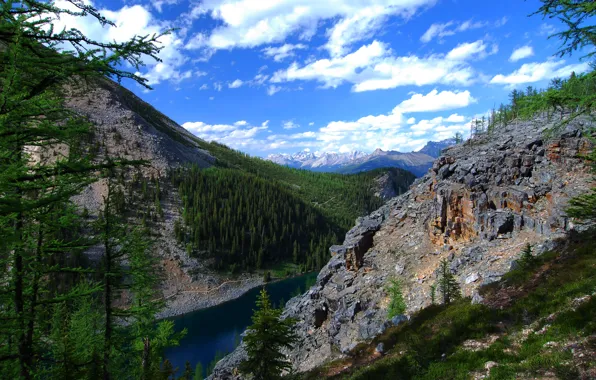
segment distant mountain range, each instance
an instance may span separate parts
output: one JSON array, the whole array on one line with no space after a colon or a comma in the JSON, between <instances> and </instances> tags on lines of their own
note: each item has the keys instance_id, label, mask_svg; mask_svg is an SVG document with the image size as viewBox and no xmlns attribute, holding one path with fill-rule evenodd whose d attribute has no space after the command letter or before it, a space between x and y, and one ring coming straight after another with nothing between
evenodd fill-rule
<instances>
[{"instance_id":1,"label":"distant mountain range","mask_svg":"<svg viewBox=\"0 0 596 380\"><path fill-rule=\"evenodd\" d=\"M267 159L278 164L290 167L316 171L347 173L355 173L383 167L395 167L407 170L419 177L425 174L443 149L455 144L454 139L448 139L439 142L429 141L423 148L416 152L403 153L396 151L385 151L378 149L369 154L361 151L354 151L345 153L300 151L294 154L270 154Z\"/></svg>"}]
</instances>

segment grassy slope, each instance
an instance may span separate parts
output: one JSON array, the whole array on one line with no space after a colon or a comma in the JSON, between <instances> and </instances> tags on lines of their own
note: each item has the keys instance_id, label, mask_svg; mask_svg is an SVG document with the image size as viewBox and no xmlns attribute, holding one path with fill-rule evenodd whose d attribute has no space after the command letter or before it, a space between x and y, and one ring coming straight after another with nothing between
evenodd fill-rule
<instances>
[{"instance_id":1,"label":"grassy slope","mask_svg":"<svg viewBox=\"0 0 596 380\"><path fill-rule=\"evenodd\" d=\"M349 358L331 363L300 377L307 379L315 379L323 377L361 379L469 379L472 373L488 375L485 364L491 361L499 364L490 371L489 379L508 379L533 378L550 374L562 379L595 378L596 374L596 248L596 235L591 231L562 251L545 253L531 268L512 271L501 281L482 289L486 305L472 305L468 298L446 307L433 305L417 313L408 324L390 329L369 344L363 344L353 350ZM485 343L476 351L465 350L462 343L471 339ZM375 353L375 347L382 342L387 353L383 356Z\"/></svg>"}]
</instances>

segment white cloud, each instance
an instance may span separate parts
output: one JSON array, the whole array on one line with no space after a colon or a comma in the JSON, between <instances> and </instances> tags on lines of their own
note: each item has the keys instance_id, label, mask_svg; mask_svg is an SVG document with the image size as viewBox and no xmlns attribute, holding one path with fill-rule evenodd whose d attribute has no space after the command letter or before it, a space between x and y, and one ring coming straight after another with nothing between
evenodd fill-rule
<instances>
[{"instance_id":1,"label":"white cloud","mask_svg":"<svg viewBox=\"0 0 596 380\"><path fill-rule=\"evenodd\" d=\"M287 129L286 130L298 128L300 127L300 125L296 123L292 120L288 121L285 121L283 124L283 129Z\"/></svg>"},{"instance_id":2,"label":"white cloud","mask_svg":"<svg viewBox=\"0 0 596 380\"><path fill-rule=\"evenodd\" d=\"M486 50L486 46L482 40L480 40L470 43L462 43L458 45L447 54L446 59L451 60L460 60L464 61L472 58L475 56L479 58L485 57L487 53Z\"/></svg>"},{"instance_id":3,"label":"white cloud","mask_svg":"<svg viewBox=\"0 0 596 380\"><path fill-rule=\"evenodd\" d=\"M309 122L308 126L309 125L310 126L314 126L315 123L313 122Z\"/></svg>"},{"instance_id":4,"label":"white cloud","mask_svg":"<svg viewBox=\"0 0 596 380\"><path fill-rule=\"evenodd\" d=\"M433 112L465 107L477 101L471 95L469 91L458 91L454 92L448 91L441 91L440 93L435 89L426 95L420 94L414 94L411 98L400 103L393 111L394 112L408 113L419 112Z\"/></svg>"},{"instance_id":5,"label":"white cloud","mask_svg":"<svg viewBox=\"0 0 596 380\"><path fill-rule=\"evenodd\" d=\"M420 40L425 43L430 42L433 38L438 37L442 38L443 37L453 35L455 34L455 30L447 29L454 23L451 21L444 24L436 23L432 24L426 32L421 36Z\"/></svg>"},{"instance_id":6,"label":"white cloud","mask_svg":"<svg viewBox=\"0 0 596 380\"><path fill-rule=\"evenodd\" d=\"M173 5L178 3L178 0L152 0L151 3L156 10L161 13L164 5Z\"/></svg>"},{"instance_id":7,"label":"white cloud","mask_svg":"<svg viewBox=\"0 0 596 380\"><path fill-rule=\"evenodd\" d=\"M446 119L444 120L447 122L460 123L465 121L465 117L461 115L456 114L452 114Z\"/></svg>"},{"instance_id":8,"label":"white cloud","mask_svg":"<svg viewBox=\"0 0 596 380\"><path fill-rule=\"evenodd\" d=\"M364 8L338 22L332 27L327 32L329 39L326 47L332 57L341 56L348 52L350 46L354 43L373 36L375 32L383 25L387 17L393 13L394 9L390 7L374 5Z\"/></svg>"},{"instance_id":9,"label":"white cloud","mask_svg":"<svg viewBox=\"0 0 596 380\"><path fill-rule=\"evenodd\" d=\"M509 59L509 61L514 62L516 62L522 59L530 57L534 55L533 47L529 46L524 46L514 50Z\"/></svg>"},{"instance_id":10,"label":"white cloud","mask_svg":"<svg viewBox=\"0 0 596 380\"><path fill-rule=\"evenodd\" d=\"M223 87L223 86L220 82L217 82L213 83L213 87L217 92L222 91Z\"/></svg>"},{"instance_id":11,"label":"white cloud","mask_svg":"<svg viewBox=\"0 0 596 380\"><path fill-rule=\"evenodd\" d=\"M115 11L106 9L100 9L100 13L116 25L103 27L91 16L82 17L63 14L61 18L53 21L53 25L56 30L75 28L91 39L101 42L125 42L136 36L141 36L158 34L170 27L170 25L155 18L146 6L138 5L126 6ZM162 62L157 62L151 59L145 59L147 66L140 74L147 78L149 85L153 85L166 81L178 82L192 77L192 71L183 71L182 66L189 60L183 53L183 41L177 32L175 31L158 38L158 42L162 49L158 55ZM59 0L54 4L58 7L78 11L70 2ZM94 5L91 1L85 1L86 4Z\"/></svg>"},{"instance_id":12,"label":"white cloud","mask_svg":"<svg viewBox=\"0 0 596 380\"><path fill-rule=\"evenodd\" d=\"M280 91L281 91L282 88L279 86L274 85L270 85L267 90L267 93L270 97L271 96Z\"/></svg>"},{"instance_id":13,"label":"white cloud","mask_svg":"<svg viewBox=\"0 0 596 380\"><path fill-rule=\"evenodd\" d=\"M512 86L528 83L534 83L543 80L548 80L557 77L567 77L573 72L579 73L589 71L589 63L574 64L566 65L564 60L549 60L541 63L537 62L523 64L520 68L507 75L499 74L493 77L490 81L490 83L497 84L502 84Z\"/></svg>"},{"instance_id":14,"label":"white cloud","mask_svg":"<svg viewBox=\"0 0 596 380\"><path fill-rule=\"evenodd\" d=\"M308 47L303 44L285 44L278 47L268 47L262 50L265 55L270 58L273 58L275 62L280 62L289 57L295 56L295 50L305 49Z\"/></svg>"},{"instance_id":15,"label":"white cloud","mask_svg":"<svg viewBox=\"0 0 596 380\"><path fill-rule=\"evenodd\" d=\"M268 1L246 0L206 0L195 5L189 15L190 19L208 15L220 23L208 36L203 34L199 37L193 37L193 48L208 47L215 49L229 49L237 47L245 47L250 48L262 45L282 42L289 36L295 34L304 39L309 39L314 35L320 22L326 20L333 20L335 23L328 32L330 41L327 47L331 50L342 50L344 45L362 40L380 27L387 16L396 16L407 19L416 13L421 8L434 5L437 0L376 0L372 3L361 0L317 1L307 0L288 0Z\"/></svg>"},{"instance_id":16,"label":"white cloud","mask_svg":"<svg viewBox=\"0 0 596 380\"><path fill-rule=\"evenodd\" d=\"M352 90L356 92L395 88L400 86L413 85L419 86L435 84L458 85L468 85L474 81L474 70L464 59L470 57L463 54L449 58L442 54L436 54L424 57L411 56L393 56L387 45L376 40L361 47L356 51L345 56L328 59L322 59L311 62L302 67L295 63L291 64L287 69L278 71L271 77L271 82L278 83L300 80L314 80L320 82L324 88L334 88L347 82L353 84Z\"/></svg>"},{"instance_id":17,"label":"white cloud","mask_svg":"<svg viewBox=\"0 0 596 380\"><path fill-rule=\"evenodd\" d=\"M227 87L232 88L237 88L241 87L244 83L242 80L238 79L237 79L227 85L229 86Z\"/></svg>"},{"instance_id":18,"label":"white cloud","mask_svg":"<svg viewBox=\"0 0 596 380\"><path fill-rule=\"evenodd\" d=\"M490 24L486 22L469 20L464 22L459 22L451 21L444 23L433 23L425 33L421 36L420 41L426 43L437 37L440 39L444 37L455 35L456 33L461 32L468 30L481 28ZM495 26L500 26L501 20L500 20L495 23Z\"/></svg>"},{"instance_id":19,"label":"white cloud","mask_svg":"<svg viewBox=\"0 0 596 380\"><path fill-rule=\"evenodd\" d=\"M206 84L203 84L199 89L201 91L206 90L210 87Z\"/></svg>"},{"instance_id":20,"label":"white cloud","mask_svg":"<svg viewBox=\"0 0 596 380\"><path fill-rule=\"evenodd\" d=\"M269 76L265 74L257 74L252 81L251 85L252 84L259 86L264 84L269 78Z\"/></svg>"},{"instance_id":21,"label":"white cloud","mask_svg":"<svg viewBox=\"0 0 596 380\"><path fill-rule=\"evenodd\" d=\"M226 124L217 124L213 125L202 122L187 122L181 125L197 136L208 141L217 141L235 148L248 148L262 145L263 141L256 138L259 134L267 130L267 121L260 126L253 126L243 120L239 120L232 125Z\"/></svg>"}]
</instances>

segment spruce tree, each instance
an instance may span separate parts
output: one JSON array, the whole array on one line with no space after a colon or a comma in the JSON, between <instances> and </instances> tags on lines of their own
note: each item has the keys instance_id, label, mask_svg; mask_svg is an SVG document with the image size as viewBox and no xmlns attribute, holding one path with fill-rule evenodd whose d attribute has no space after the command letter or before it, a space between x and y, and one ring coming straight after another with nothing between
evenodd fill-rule
<instances>
[{"instance_id":1,"label":"spruce tree","mask_svg":"<svg viewBox=\"0 0 596 380\"><path fill-rule=\"evenodd\" d=\"M443 299L443 304L447 305L461 297L460 287L457 281L451 271L447 260L443 259L440 264L439 273L438 287Z\"/></svg>"},{"instance_id":2,"label":"spruce tree","mask_svg":"<svg viewBox=\"0 0 596 380\"><path fill-rule=\"evenodd\" d=\"M282 319L281 314L282 310L274 308L264 287L261 291L256 303L257 307L252 317L252 325L248 327L246 334L243 340L245 344L248 358L240 364L240 371L246 374L251 374L255 380L267 380L278 379L283 371L291 369L291 365L285 357L282 350L291 348L297 337L293 331L295 320L290 318Z\"/></svg>"}]
</instances>

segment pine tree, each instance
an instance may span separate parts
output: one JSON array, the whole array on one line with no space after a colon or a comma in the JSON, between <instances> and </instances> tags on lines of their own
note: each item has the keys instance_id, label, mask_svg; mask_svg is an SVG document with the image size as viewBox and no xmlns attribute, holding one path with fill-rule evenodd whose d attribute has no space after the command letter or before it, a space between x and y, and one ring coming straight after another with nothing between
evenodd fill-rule
<instances>
[{"instance_id":1,"label":"pine tree","mask_svg":"<svg viewBox=\"0 0 596 380\"><path fill-rule=\"evenodd\" d=\"M441 294L443 298L443 304L447 305L461 297L460 287L457 281L451 271L447 260L443 259L440 264L439 273L438 287Z\"/></svg>"},{"instance_id":2,"label":"pine tree","mask_svg":"<svg viewBox=\"0 0 596 380\"><path fill-rule=\"evenodd\" d=\"M398 280L392 279L389 284L387 288L387 292L390 298L387 315L389 319L391 319L396 316L404 314L406 310L407 306L404 299L401 288L401 284Z\"/></svg>"},{"instance_id":3,"label":"pine tree","mask_svg":"<svg viewBox=\"0 0 596 380\"><path fill-rule=\"evenodd\" d=\"M291 365L286 359L281 350L291 348L296 339L296 336L292 329L296 321L290 318L281 319L281 314L282 310L274 308L265 289L262 289L257 300L257 310L255 310L252 319L252 325L248 327L244 340L248 357L248 359L242 362L240 366L241 372L252 375L255 380L267 380L278 379L283 370L291 369Z\"/></svg>"}]
</instances>

